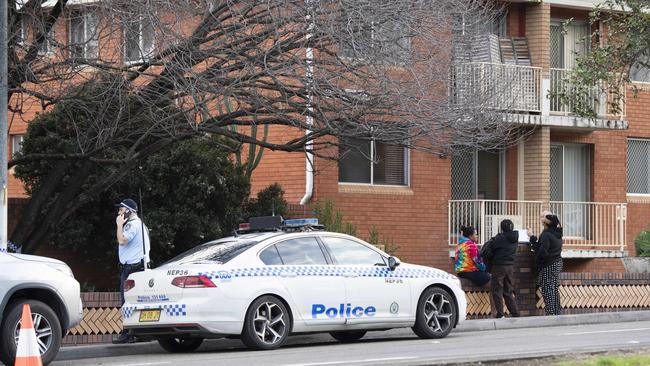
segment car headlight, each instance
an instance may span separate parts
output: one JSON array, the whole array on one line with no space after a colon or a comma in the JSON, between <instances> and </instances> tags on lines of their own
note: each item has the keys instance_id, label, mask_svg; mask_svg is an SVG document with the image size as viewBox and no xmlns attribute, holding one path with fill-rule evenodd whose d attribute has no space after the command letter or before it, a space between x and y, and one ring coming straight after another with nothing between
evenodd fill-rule
<instances>
[{"instance_id":1,"label":"car headlight","mask_svg":"<svg viewBox=\"0 0 650 366\"><path fill-rule=\"evenodd\" d=\"M47 263L45 264L69 276L74 278L73 272L69 266L65 264L55 263Z\"/></svg>"}]
</instances>

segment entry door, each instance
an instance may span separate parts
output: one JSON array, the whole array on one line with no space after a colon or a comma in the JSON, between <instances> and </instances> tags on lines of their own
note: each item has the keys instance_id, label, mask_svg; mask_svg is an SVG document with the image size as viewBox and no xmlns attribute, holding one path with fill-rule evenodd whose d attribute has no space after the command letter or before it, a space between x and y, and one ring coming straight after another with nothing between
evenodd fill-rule
<instances>
[{"instance_id":1,"label":"entry door","mask_svg":"<svg viewBox=\"0 0 650 366\"><path fill-rule=\"evenodd\" d=\"M587 234L588 209L584 202L590 202L590 162L588 145L580 144L551 145L550 179L551 189L551 200L563 202L553 208L558 214L562 224L564 236L584 238Z\"/></svg>"}]
</instances>

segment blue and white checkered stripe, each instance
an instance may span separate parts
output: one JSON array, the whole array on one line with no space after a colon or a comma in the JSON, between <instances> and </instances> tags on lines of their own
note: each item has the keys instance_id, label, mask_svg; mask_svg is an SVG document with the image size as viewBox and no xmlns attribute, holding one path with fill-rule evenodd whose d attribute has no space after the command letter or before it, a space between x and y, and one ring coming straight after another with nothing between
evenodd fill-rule
<instances>
[{"instance_id":1,"label":"blue and white checkered stripe","mask_svg":"<svg viewBox=\"0 0 650 366\"><path fill-rule=\"evenodd\" d=\"M352 267L330 266L324 265L322 266L273 266L231 269L228 273L234 278L253 277L271 277L280 276L281 273L290 272L294 273L298 276L341 276L345 273L353 271L362 277L380 277L403 278L422 278L453 279L452 275L442 271L426 269L408 268L402 269L398 268L394 271L390 271L388 267ZM209 278L218 280L224 271L219 271L199 272L198 275L204 275Z\"/></svg>"},{"instance_id":2,"label":"blue and white checkered stripe","mask_svg":"<svg viewBox=\"0 0 650 366\"><path fill-rule=\"evenodd\" d=\"M155 305L133 306L123 306L121 309L122 315L124 319L128 319L133 315L136 310L161 310L165 312L167 316L174 317L182 317L187 316L187 304L164 304L162 305Z\"/></svg>"}]
</instances>

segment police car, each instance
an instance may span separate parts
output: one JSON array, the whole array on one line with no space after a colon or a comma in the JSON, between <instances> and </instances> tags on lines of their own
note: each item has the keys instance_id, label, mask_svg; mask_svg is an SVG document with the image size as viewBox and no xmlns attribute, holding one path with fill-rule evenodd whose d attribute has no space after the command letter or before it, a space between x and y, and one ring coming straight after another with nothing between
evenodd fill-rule
<instances>
[{"instance_id":1,"label":"police car","mask_svg":"<svg viewBox=\"0 0 650 366\"><path fill-rule=\"evenodd\" d=\"M171 352L187 352L198 348L205 338L238 337L250 348L267 350L280 347L291 333L328 332L340 342L351 342L362 338L367 331L409 327L421 338L441 338L447 336L454 327L465 319L466 300L457 277L435 268L403 263L373 246L352 236L319 230L317 222L311 219L281 221L279 217L251 219L249 227L233 236L202 244L184 253L155 269L132 274L125 284L125 303L122 309L124 327L137 336L155 337L163 348Z\"/></svg>"}]
</instances>

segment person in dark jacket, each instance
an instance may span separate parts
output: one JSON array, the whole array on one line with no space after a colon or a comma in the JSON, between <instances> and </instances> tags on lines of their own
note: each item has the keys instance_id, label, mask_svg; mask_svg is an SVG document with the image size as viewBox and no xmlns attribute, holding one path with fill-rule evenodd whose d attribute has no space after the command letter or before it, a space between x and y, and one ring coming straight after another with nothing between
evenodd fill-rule
<instances>
[{"instance_id":1,"label":"person in dark jacket","mask_svg":"<svg viewBox=\"0 0 650 366\"><path fill-rule=\"evenodd\" d=\"M500 318L504 317L503 304L504 300L506 306L512 317L519 317L519 311L515 300L514 277L514 271L515 255L517 250L519 233L514 230L514 225L511 220L505 219L500 224L501 232L487 242L481 250L481 255L489 264L491 275L491 294L494 307L496 312L495 317Z\"/></svg>"},{"instance_id":2,"label":"person in dark jacket","mask_svg":"<svg viewBox=\"0 0 650 366\"><path fill-rule=\"evenodd\" d=\"M560 281L559 276L562 270L563 264L561 255L562 249L562 228L557 216L549 212L544 212L541 218L544 229L538 238L533 235L530 239L533 251L535 252L535 261L538 271L538 282L541 290L545 305L545 315L557 315L561 314L561 310L559 289Z\"/></svg>"}]
</instances>

